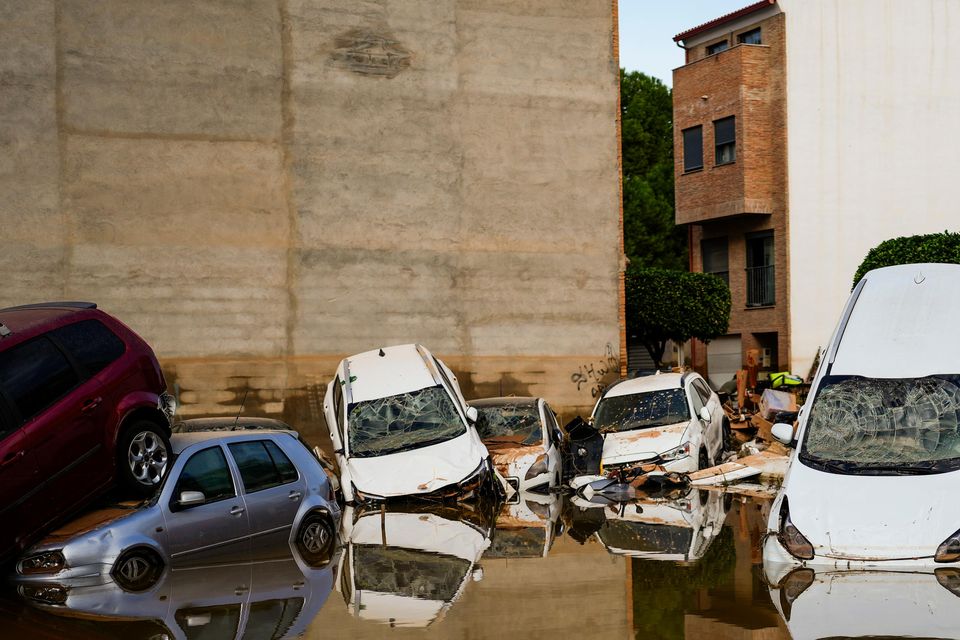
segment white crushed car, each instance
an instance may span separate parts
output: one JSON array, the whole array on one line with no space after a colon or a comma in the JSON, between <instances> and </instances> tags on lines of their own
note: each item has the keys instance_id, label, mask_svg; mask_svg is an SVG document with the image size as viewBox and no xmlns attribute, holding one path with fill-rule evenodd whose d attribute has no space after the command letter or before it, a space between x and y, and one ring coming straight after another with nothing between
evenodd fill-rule
<instances>
[{"instance_id":1,"label":"white crushed car","mask_svg":"<svg viewBox=\"0 0 960 640\"><path fill-rule=\"evenodd\" d=\"M470 498L486 491L499 492L501 488L490 458L473 425L477 416L476 410L468 407L451 370L420 344L409 344L382 348L351 356L341 361L325 395L324 410L340 474L341 491L347 504L417 496Z\"/></svg>"},{"instance_id":2,"label":"white crushed car","mask_svg":"<svg viewBox=\"0 0 960 640\"><path fill-rule=\"evenodd\" d=\"M956 338L957 319L960 315L960 265L918 264L883 268L867 273L853 291L815 377L808 400L801 411L795 440L792 425L776 424L773 436L796 447L779 496L773 505L764 546L764 564L812 565L839 569L960 567L960 514L955 506L960 483L960 342Z\"/></svg>"}]
</instances>

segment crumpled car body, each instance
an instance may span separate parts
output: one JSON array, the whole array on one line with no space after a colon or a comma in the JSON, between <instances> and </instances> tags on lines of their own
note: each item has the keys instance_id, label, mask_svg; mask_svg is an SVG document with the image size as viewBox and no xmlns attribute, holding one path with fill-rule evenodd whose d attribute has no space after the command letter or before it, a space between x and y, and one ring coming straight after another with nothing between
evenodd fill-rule
<instances>
[{"instance_id":1,"label":"crumpled car body","mask_svg":"<svg viewBox=\"0 0 960 640\"><path fill-rule=\"evenodd\" d=\"M383 511L378 509L364 510L348 506L344 511L341 533L345 546L340 562L338 589L343 597L350 614L360 619L396 627L424 628L440 620L462 595L468 583L483 577L478 562L490 543L491 531L489 524L472 514L444 508L401 510L395 506L386 506Z\"/></svg>"},{"instance_id":2,"label":"crumpled car body","mask_svg":"<svg viewBox=\"0 0 960 640\"><path fill-rule=\"evenodd\" d=\"M199 557L208 562L245 554L266 539L281 538L291 544L299 544L304 556L321 565L333 552L340 511L325 473L312 453L298 440L295 432L258 431L175 434L170 440L175 459L158 493L149 501L91 511L54 532L25 552L15 567L17 581L102 581L107 575L133 592L148 588L173 566L187 566Z\"/></svg>"},{"instance_id":3,"label":"crumpled car body","mask_svg":"<svg viewBox=\"0 0 960 640\"><path fill-rule=\"evenodd\" d=\"M808 400L800 412L794 452L781 491L772 507L763 549L765 562L838 569L960 567L960 519L953 505L960 485L960 350L955 339L955 314L960 312L960 265L923 264L889 267L869 272L854 289L813 381Z\"/></svg>"},{"instance_id":4,"label":"crumpled car body","mask_svg":"<svg viewBox=\"0 0 960 640\"><path fill-rule=\"evenodd\" d=\"M108 627L119 623L124 624L124 633L130 637L164 637L182 639L195 638L209 630L224 638L260 637L287 638L300 637L322 608L333 588L334 561L317 570L306 563L295 546L278 539L277 544L258 547L255 557L248 554L223 563L221 558L210 558L210 565L197 556L197 567L174 568L166 572L157 584L143 591L131 592L106 575L95 578L65 579L59 582L22 582L17 586L18 594L34 607L57 616L96 621Z\"/></svg>"},{"instance_id":5,"label":"crumpled car body","mask_svg":"<svg viewBox=\"0 0 960 640\"><path fill-rule=\"evenodd\" d=\"M348 357L341 362L325 394L324 411L340 475L340 484L346 504L414 497L473 497L485 491L500 492L490 457L473 426L475 411L468 408L452 371L421 345L410 344L383 348Z\"/></svg>"},{"instance_id":6,"label":"crumpled car body","mask_svg":"<svg viewBox=\"0 0 960 640\"><path fill-rule=\"evenodd\" d=\"M542 398L522 397L502 397L470 401L469 405L479 411L476 426L482 442L486 447L497 470L517 493L533 491L545 492L561 484L562 474L560 449L563 437L554 413Z\"/></svg>"},{"instance_id":7,"label":"crumpled car body","mask_svg":"<svg viewBox=\"0 0 960 640\"><path fill-rule=\"evenodd\" d=\"M592 424L604 437L600 472L641 462L662 465L667 471L689 473L719 461L724 447L724 416L717 394L711 390L702 377L694 372L660 374L622 381L607 388L596 404L591 416Z\"/></svg>"}]
</instances>

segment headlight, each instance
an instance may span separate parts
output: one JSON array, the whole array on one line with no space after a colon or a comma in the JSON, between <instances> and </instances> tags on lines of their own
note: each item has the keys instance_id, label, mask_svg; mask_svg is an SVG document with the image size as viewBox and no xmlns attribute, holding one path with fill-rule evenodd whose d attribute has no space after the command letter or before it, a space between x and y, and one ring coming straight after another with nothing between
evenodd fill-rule
<instances>
[{"instance_id":1,"label":"headlight","mask_svg":"<svg viewBox=\"0 0 960 640\"><path fill-rule=\"evenodd\" d=\"M61 551L51 551L34 554L23 559L18 563L17 568L18 573L25 575L48 574L56 573L64 568L65 564L65 559Z\"/></svg>"},{"instance_id":2,"label":"headlight","mask_svg":"<svg viewBox=\"0 0 960 640\"><path fill-rule=\"evenodd\" d=\"M811 544L790 520L788 501L784 495L780 510L780 521L779 532L777 537L779 541L790 554L799 559L808 560L814 558L814 552Z\"/></svg>"},{"instance_id":3,"label":"headlight","mask_svg":"<svg viewBox=\"0 0 960 640\"><path fill-rule=\"evenodd\" d=\"M671 461L681 459L689 456L690 450L690 443L688 440L677 447L660 454L660 459L664 461Z\"/></svg>"},{"instance_id":4,"label":"headlight","mask_svg":"<svg viewBox=\"0 0 960 640\"><path fill-rule=\"evenodd\" d=\"M65 603L68 595L68 591L67 587L57 584L42 584L40 585L21 585L18 589L19 594L23 597L32 600L47 604L60 605Z\"/></svg>"},{"instance_id":5,"label":"headlight","mask_svg":"<svg viewBox=\"0 0 960 640\"><path fill-rule=\"evenodd\" d=\"M479 466L464 479L457 484L462 489L474 488L474 485L478 484L487 469L487 461L485 459L480 462Z\"/></svg>"},{"instance_id":6,"label":"headlight","mask_svg":"<svg viewBox=\"0 0 960 640\"><path fill-rule=\"evenodd\" d=\"M541 454L531 466L525 475L525 479L529 480L534 478L549 471L548 465L549 461L546 454Z\"/></svg>"},{"instance_id":7,"label":"headlight","mask_svg":"<svg viewBox=\"0 0 960 640\"><path fill-rule=\"evenodd\" d=\"M384 501L385 499L384 497L372 494L362 492L356 488L355 484L351 483L353 489L354 501L359 502Z\"/></svg>"},{"instance_id":8,"label":"headlight","mask_svg":"<svg viewBox=\"0 0 960 640\"><path fill-rule=\"evenodd\" d=\"M960 529L943 542L938 548L934 558L935 562L954 562L960 559Z\"/></svg>"},{"instance_id":9,"label":"headlight","mask_svg":"<svg viewBox=\"0 0 960 640\"><path fill-rule=\"evenodd\" d=\"M176 412L176 399L171 395L163 392L158 399L158 409L165 414L168 420L172 421Z\"/></svg>"}]
</instances>

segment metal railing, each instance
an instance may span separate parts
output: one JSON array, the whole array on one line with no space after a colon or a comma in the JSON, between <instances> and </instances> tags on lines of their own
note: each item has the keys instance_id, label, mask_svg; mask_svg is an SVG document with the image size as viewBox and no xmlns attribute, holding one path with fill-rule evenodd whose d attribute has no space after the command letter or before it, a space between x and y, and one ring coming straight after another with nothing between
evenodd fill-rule
<instances>
[{"instance_id":1,"label":"metal railing","mask_svg":"<svg viewBox=\"0 0 960 640\"><path fill-rule=\"evenodd\" d=\"M750 267L745 268L747 283L747 296L746 307L755 307L774 306L775 300L774 265Z\"/></svg>"}]
</instances>

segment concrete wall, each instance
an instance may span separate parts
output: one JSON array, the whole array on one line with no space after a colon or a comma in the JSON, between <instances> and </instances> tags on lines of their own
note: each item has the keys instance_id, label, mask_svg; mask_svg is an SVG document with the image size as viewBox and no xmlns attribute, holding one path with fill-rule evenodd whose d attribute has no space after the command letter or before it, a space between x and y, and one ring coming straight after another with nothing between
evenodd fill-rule
<instances>
[{"instance_id":1,"label":"concrete wall","mask_svg":"<svg viewBox=\"0 0 960 640\"><path fill-rule=\"evenodd\" d=\"M946 0L887 0L883 3L869 0L779 0L786 17L787 52L791 293L792 370L805 375L817 349L826 346L852 285L853 274L869 249L891 237L958 229L956 206L956 153L960 143L957 115L960 111L960 55L955 26L960 23L960 4Z\"/></svg>"},{"instance_id":2,"label":"concrete wall","mask_svg":"<svg viewBox=\"0 0 960 640\"><path fill-rule=\"evenodd\" d=\"M561 407L586 409L592 402L589 364L619 353L618 301L617 68L613 46L615 19L611 0L251 0L244 2L177 0L40 0L0 4L0 186L3 190L0 260L8 284L0 291L2 305L49 299L91 299L126 322L153 344L170 376L185 393L217 400L193 407L197 413L236 407L235 379L268 379L281 388L262 404L281 410L287 388L326 379L341 356L391 343L422 342L478 384L545 396ZM263 363L273 358L284 362L261 375ZM303 358L311 359L310 376L299 375Z\"/></svg>"}]
</instances>

